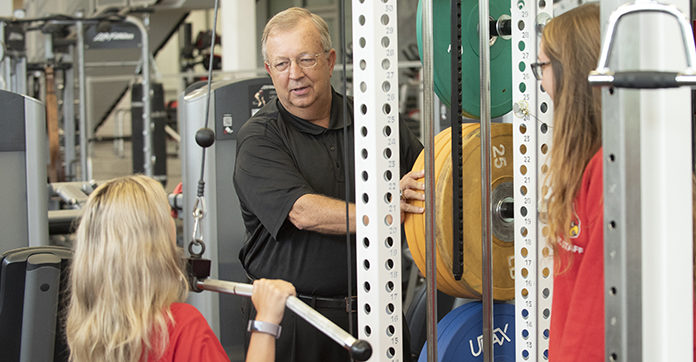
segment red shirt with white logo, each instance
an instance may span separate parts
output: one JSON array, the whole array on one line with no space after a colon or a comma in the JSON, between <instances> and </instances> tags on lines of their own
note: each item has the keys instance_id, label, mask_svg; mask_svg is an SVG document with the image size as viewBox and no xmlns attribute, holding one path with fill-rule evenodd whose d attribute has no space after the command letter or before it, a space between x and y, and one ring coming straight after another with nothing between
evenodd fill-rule
<instances>
[{"instance_id":1,"label":"red shirt with white logo","mask_svg":"<svg viewBox=\"0 0 696 362\"><path fill-rule=\"evenodd\" d=\"M559 243L556 252L550 332L549 360L569 362L576 361L604 361L604 307L603 200L603 168L602 149L600 149L587 164L583 174L581 185L574 201L575 215L570 226L568 240Z\"/></svg>"}]
</instances>

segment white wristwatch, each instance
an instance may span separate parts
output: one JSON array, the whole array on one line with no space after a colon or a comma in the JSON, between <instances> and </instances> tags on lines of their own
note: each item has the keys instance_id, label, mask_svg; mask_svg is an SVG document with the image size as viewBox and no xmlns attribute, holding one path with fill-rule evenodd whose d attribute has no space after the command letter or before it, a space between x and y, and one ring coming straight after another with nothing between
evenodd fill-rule
<instances>
[{"instance_id":1,"label":"white wristwatch","mask_svg":"<svg viewBox=\"0 0 696 362\"><path fill-rule=\"evenodd\" d=\"M255 320L249 320L247 330L249 332L260 332L272 335L277 339L279 338L281 333L282 327L279 325L268 322L261 321Z\"/></svg>"}]
</instances>

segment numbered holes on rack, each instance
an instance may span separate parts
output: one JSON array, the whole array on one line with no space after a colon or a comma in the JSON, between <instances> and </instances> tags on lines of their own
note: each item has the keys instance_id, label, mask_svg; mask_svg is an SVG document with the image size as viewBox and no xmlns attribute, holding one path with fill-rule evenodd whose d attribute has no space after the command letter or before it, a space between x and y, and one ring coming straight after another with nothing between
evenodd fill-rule
<instances>
[{"instance_id":1,"label":"numbered holes on rack","mask_svg":"<svg viewBox=\"0 0 696 362\"><path fill-rule=\"evenodd\" d=\"M545 246L544 248L543 246L542 252L542 256L544 257L548 257L550 255L550 251L549 247Z\"/></svg>"},{"instance_id":2,"label":"numbered holes on rack","mask_svg":"<svg viewBox=\"0 0 696 362\"><path fill-rule=\"evenodd\" d=\"M389 81L384 81L382 84L382 89L385 93L390 91L391 86Z\"/></svg>"},{"instance_id":3,"label":"numbered holes on rack","mask_svg":"<svg viewBox=\"0 0 696 362\"><path fill-rule=\"evenodd\" d=\"M382 60L382 67L384 70L388 70L390 67L390 61L386 58Z\"/></svg>"},{"instance_id":4,"label":"numbered holes on rack","mask_svg":"<svg viewBox=\"0 0 696 362\"><path fill-rule=\"evenodd\" d=\"M389 38L385 36L386 37L382 37L381 41L381 45L385 48L387 48L390 44L390 40Z\"/></svg>"}]
</instances>

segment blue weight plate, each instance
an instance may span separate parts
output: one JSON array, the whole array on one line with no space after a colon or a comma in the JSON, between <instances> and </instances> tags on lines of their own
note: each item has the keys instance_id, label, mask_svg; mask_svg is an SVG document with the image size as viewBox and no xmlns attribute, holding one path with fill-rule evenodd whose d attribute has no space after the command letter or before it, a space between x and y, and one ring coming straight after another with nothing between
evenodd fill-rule
<instances>
[{"instance_id":1,"label":"blue weight plate","mask_svg":"<svg viewBox=\"0 0 696 362\"><path fill-rule=\"evenodd\" d=\"M467 304L467 308L461 313L453 314L455 318L446 326L444 326L438 338L438 362L451 362L455 361L470 362L483 360L482 346L482 331L481 302L473 302ZM515 361L514 325L515 315L514 305L503 303L494 305L494 331L493 335L494 349L494 362ZM418 362L427 360L427 352L424 346Z\"/></svg>"},{"instance_id":2,"label":"blue weight plate","mask_svg":"<svg viewBox=\"0 0 696 362\"><path fill-rule=\"evenodd\" d=\"M473 303L466 303L449 312L448 314L443 317L437 325L437 330L438 334L437 338L439 347L440 342L439 342L442 338L446 338L446 334L449 334L450 326L459 324L463 314L467 313L468 310L472 308ZM418 362L427 362L427 340L422 348ZM457 328L453 328L453 330Z\"/></svg>"}]
</instances>

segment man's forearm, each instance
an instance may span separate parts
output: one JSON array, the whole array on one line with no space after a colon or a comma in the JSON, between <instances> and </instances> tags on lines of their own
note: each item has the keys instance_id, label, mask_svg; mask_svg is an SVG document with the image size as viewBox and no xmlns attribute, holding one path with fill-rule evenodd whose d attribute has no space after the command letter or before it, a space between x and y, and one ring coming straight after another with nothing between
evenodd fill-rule
<instances>
[{"instance_id":1,"label":"man's forearm","mask_svg":"<svg viewBox=\"0 0 696 362\"><path fill-rule=\"evenodd\" d=\"M318 232L328 234L341 234L346 232L346 205L345 201L334 199L326 196L315 194L306 194L298 199L289 213L288 218L298 229ZM355 204L349 203L349 232L354 233L356 228L355 219Z\"/></svg>"}]
</instances>

